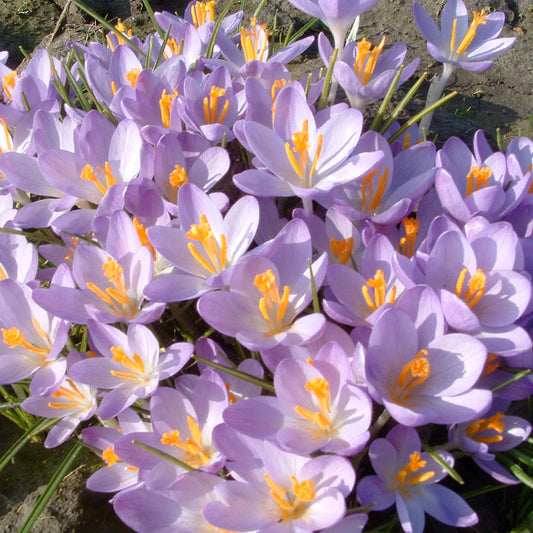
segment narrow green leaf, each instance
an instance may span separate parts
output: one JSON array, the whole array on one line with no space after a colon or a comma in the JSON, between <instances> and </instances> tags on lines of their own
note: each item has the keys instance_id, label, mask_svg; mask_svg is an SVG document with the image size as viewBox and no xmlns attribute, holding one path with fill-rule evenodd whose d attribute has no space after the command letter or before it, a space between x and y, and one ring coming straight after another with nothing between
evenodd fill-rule
<instances>
[{"instance_id":1,"label":"narrow green leaf","mask_svg":"<svg viewBox=\"0 0 533 533\"><path fill-rule=\"evenodd\" d=\"M31 60L31 55L27 52L23 46L20 46L18 47L20 51L23 55L26 60L29 61Z\"/></svg>"},{"instance_id":2,"label":"narrow green leaf","mask_svg":"<svg viewBox=\"0 0 533 533\"><path fill-rule=\"evenodd\" d=\"M164 34L162 38L163 40L161 44L161 47L155 62L153 66L153 70L155 70L159 65L163 59L164 57L165 48L168 42L170 36L170 32L172 27L170 24L167 30Z\"/></svg>"},{"instance_id":3,"label":"narrow green leaf","mask_svg":"<svg viewBox=\"0 0 533 533\"><path fill-rule=\"evenodd\" d=\"M330 59L328 67L324 81L324 83L318 105L318 109L320 110L325 108L327 104L333 73L333 68L336 61L339 50L335 48Z\"/></svg>"},{"instance_id":4,"label":"narrow green leaf","mask_svg":"<svg viewBox=\"0 0 533 533\"><path fill-rule=\"evenodd\" d=\"M533 478L528 474L517 464L509 457L505 454L501 453L497 453L497 460L505 467L521 482L533 490Z\"/></svg>"},{"instance_id":5,"label":"narrow green leaf","mask_svg":"<svg viewBox=\"0 0 533 533\"><path fill-rule=\"evenodd\" d=\"M120 37L124 39L126 43L145 59L147 55L136 45L131 40L127 35L117 29L109 22L92 9L84 4L81 0L72 0L76 6L84 11L88 14L110 32L115 34Z\"/></svg>"},{"instance_id":6,"label":"narrow green leaf","mask_svg":"<svg viewBox=\"0 0 533 533\"><path fill-rule=\"evenodd\" d=\"M320 311L320 307L317 289L313 271L312 268L311 260L309 258L308 263L312 290L313 306L313 312L315 313L319 313Z\"/></svg>"},{"instance_id":7,"label":"narrow green leaf","mask_svg":"<svg viewBox=\"0 0 533 533\"><path fill-rule=\"evenodd\" d=\"M261 0L261 1L258 5L253 15L253 18L258 18L266 4L268 0Z\"/></svg>"},{"instance_id":8,"label":"narrow green leaf","mask_svg":"<svg viewBox=\"0 0 533 533\"><path fill-rule=\"evenodd\" d=\"M42 495L40 496L19 533L30 533L31 530L36 521L58 488L60 484L71 469L72 466L83 448L79 443L75 442L63 461L55 472Z\"/></svg>"},{"instance_id":9,"label":"narrow green leaf","mask_svg":"<svg viewBox=\"0 0 533 533\"><path fill-rule=\"evenodd\" d=\"M274 386L270 383L266 381L256 377L244 372L234 369L225 366L203 358L193 354L192 358L226 374L228 374L253 384L257 385L270 392L275 392Z\"/></svg>"},{"instance_id":10,"label":"narrow green leaf","mask_svg":"<svg viewBox=\"0 0 533 533\"><path fill-rule=\"evenodd\" d=\"M501 390L505 388L515 382L532 373L532 370L528 369L520 371L512 376L508 379L492 388L491 390L493 393Z\"/></svg>"},{"instance_id":11,"label":"narrow green leaf","mask_svg":"<svg viewBox=\"0 0 533 533\"><path fill-rule=\"evenodd\" d=\"M426 444L422 442L422 448L441 466L445 469L452 478L460 484L464 486L464 481L457 471L446 462L433 448Z\"/></svg>"},{"instance_id":12,"label":"narrow green leaf","mask_svg":"<svg viewBox=\"0 0 533 533\"><path fill-rule=\"evenodd\" d=\"M513 449L508 452L508 453L519 461L531 468L533 468L533 455L525 453L519 449Z\"/></svg>"},{"instance_id":13,"label":"narrow green leaf","mask_svg":"<svg viewBox=\"0 0 533 533\"><path fill-rule=\"evenodd\" d=\"M234 0L227 0L227 1L222 11L218 17L214 27L206 50L205 57L209 59L212 58L217 37L222 21L227 14L231 8Z\"/></svg>"},{"instance_id":14,"label":"narrow green leaf","mask_svg":"<svg viewBox=\"0 0 533 533\"><path fill-rule=\"evenodd\" d=\"M196 469L174 457L156 448L141 442L132 439L132 443L149 452L154 454L163 459L173 463L183 469L187 471L192 472L196 471Z\"/></svg>"},{"instance_id":15,"label":"narrow green leaf","mask_svg":"<svg viewBox=\"0 0 533 533\"><path fill-rule=\"evenodd\" d=\"M157 22L154 15L154 12L150 4L149 0L143 0L143 3L145 8L148 13L154 28L162 38L164 34L164 32L161 27Z\"/></svg>"},{"instance_id":16,"label":"narrow green leaf","mask_svg":"<svg viewBox=\"0 0 533 533\"><path fill-rule=\"evenodd\" d=\"M391 143L399 137L408 129L413 125L419 121L426 115L430 113L457 95L457 91L454 91L445 96L438 100L432 105L424 109L409 120L397 131L388 139L388 142Z\"/></svg>"},{"instance_id":17,"label":"narrow green leaf","mask_svg":"<svg viewBox=\"0 0 533 533\"><path fill-rule=\"evenodd\" d=\"M392 112L391 116L381 128L381 133L385 133L393 122L396 120L400 113L404 108L410 100L411 100L427 77L428 73L424 72L420 77L413 85Z\"/></svg>"},{"instance_id":18,"label":"narrow green leaf","mask_svg":"<svg viewBox=\"0 0 533 533\"><path fill-rule=\"evenodd\" d=\"M15 442L5 453L0 459L0 471L2 471L5 467L22 448L34 437L56 423L57 419L51 419L45 418L40 420L29 429L20 437Z\"/></svg>"},{"instance_id":19,"label":"narrow green leaf","mask_svg":"<svg viewBox=\"0 0 533 533\"><path fill-rule=\"evenodd\" d=\"M369 129L374 131L378 131L384 117L386 109L387 109L393 96L400 78L402 71L403 73L404 65L402 65L394 77L384 98L371 124Z\"/></svg>"},{"instance_id":20,"label":"narrow green leaf","mask_svg":"<svg viewBox=\"0 0 533 533\"><path fill-rule=\"evenodd\" d=\"M287 44L291 44L298 40L301 37L316 24L321 21L320 20L320 19L316 17L312 19L301 28L291 35L291 37Z\"/></svg>"}]
</instances>

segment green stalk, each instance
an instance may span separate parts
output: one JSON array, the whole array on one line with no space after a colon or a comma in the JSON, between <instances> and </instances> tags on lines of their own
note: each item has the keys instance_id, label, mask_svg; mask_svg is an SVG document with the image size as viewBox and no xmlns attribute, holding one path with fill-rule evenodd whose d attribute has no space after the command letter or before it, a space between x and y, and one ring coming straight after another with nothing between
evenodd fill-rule
<instances>
[{"instance_id":1,"label":"green stalk","mask_svg":"<svg viewBox=\"0 0 533 533\"><path fill-rule=\"evenodd\" d=\"M155 70L162 60L164 56L164 54L165 48L169 39L171 28L171 24L164 34L162 38L163 39L159 53L153 67L153 70Z\"/></svg>"},{"instance_id":2,"label":"green stalk","mask_svg":"<svg viewBox=\"0 0 533 533\"><path fill-rule=\"evenodd\" d=\"M326 107L328 100L330 87L333 75L333 68L336 61L339 50L335 48L330 59L328 67L324 81L324 83L318 105L318 110L324 109Z\"/></svg>"},{"instance_id":3,"label":"green stalk","mask_svg":"<svg viewBox=\"0 0 533 533\"><path fill-rule=\"evenodd\" d=\"M258 18L266 4L268 0L261 0L253 15L253 18Z\"/></svg>"},{"instance_id":4,"label":"green stalk","mask_svg":"<svg viewBox=\"0 0 533 533\"><path fill-rule=\"evenodd\" d=\"M409 120L397 131L387 140L391 143L399 137L408 129L428 114L433 112L436 109L452 98L457 95L457 90L441 98L432 105L424 109Z\"/></svg>"},{"instance_id":5,"label":"green stalk","mask_svg":"<svg viewBox=\"0 0 533 533\"><path fill-rule=\"evenodd\" d=\"M274 386L270 383L266 381L256 377L244 372L234 369L225 366L203 358L193 354L192 358L226 374L228 374L253 384L257 385L270 392L275 392Z\"/></svg>"},{"instance_id":6,"label":"green stalk","mask_svg":"<svg viewBox=\"0 0 533 533\"><path fill-rule=\"evenodd\" d=\"M299 30L292 34L290 39L287 44L291 44L298 40L301 36L302 36L318 22L320 22L320 19L316 17L312 19L301 28Z\"/></svg>"},{"instance_id":7,"label":"green stalk","mask_svg":"<svg viewBox=\"0 0 533 533\"><path fill-rule=\"evenodd\" d=\"M512 376L512 377L497 385L491 389L492 393L497 392L505 388L515 382L528 375L532 373L533 372L529 369L525 369Z\"/></svg>"},{"instance_id":8,"label":"green stalk","mask_svg":"<svg viewBox=\"0 0 533 533\"><path fill-rule=\"evenodd\" d=\"M138 441L132 439L132 443L149 452L154 454L163 459L173 463L183 469L187 471L192 472L196 471L196 469L187 464L180 460L175 457L168 454L159 449Z\"/></svg>"},{"instance_id":9,"label":"green stalk","mask_svg":"<svg viewBox=\"0 0 533 533\"><path fill-rule=\"evenodd\" d=\"M315 313L319 313L320 311L320 307L314 274L312 268L311 260L310 259L308 260L310 276L312 290L313 302L313 312Z\"/></svg>"},{"instance_id":10,"label":"green stalk","mask_svg":"<svg viewBox=\"0 0 533 533\"><path fill-rule=\"evenodd\" d=\"M42 512L56 491L63 480L70 470L83 448L79 443L75 442L73 446L61 464L55 472L42 495L40 496L19 533L30 533L31 529Z\"/></svg>"},{"instance_id":11,"label":"green stalk","mask_svg":"<svg viewBox=\"0 0 533 533\"><path fill-rule=\"evenodd\" d=\"M80 0L72 0L75 5L79 8L84 11L88 14L105 28L109 31L124 39L126 43L145 59L147 57L138 46L133 43L129 37L125 34L116 29L114 25L109 22L92 9L87 6Z\"/></svg>"},{"instance_id":12,"label":"green stalk","mask_svg":"<svg viewBox=\"0 0 533 533\"><path fill-rule=\"evenodd\" d=\"M385 123L380 130L381 133L385 133L397 118L402 110L413 97L427 77L427 72L424 72L420 77L413 85L392 112L390 117Z\"/></svg>"},{"instance_id":13,"label":"green stalk","mask_svg":"<svg viewBox=\"0 0 533 533\"><path fill-rule=\"evenodd\" d=\"M162 36L163 38L164 33L161 27L157 22L154 15L154 12L150 4L149 0L143 0L143 3L146 10L147 11L155 30L157 31L161 38Z\"/></svg>"},{"instance_id":14,"label":"green stalk","mask_svg":"<svg viewBox=\"0 0 533 533\"><path fill-rule=\"evenodd\" d=\"M400 68L394 77L373 121L372 122L369 129L374 131L378 131L378 129L384 117L385 112L389 105L395 90L399 81L400 76L404 68L402 64Z\"/></svg>"},{"instance_id":15,"label":"green stalk","mask_svg":"<svg viewBox=\"0 0 533 533\"><path fill-rule=\"evenodd\" d=\"M428 453L439 465L445 469L452 478L460 484L464 485L464 481L457 471L453 468L432 448L428 445L422 442L422 447L424 451Z\"/></svg>"},{"instance_id":16,"label":"green stalk","mask_svg":"<svg viewBox=\"0 0 533 533\"><path fill-rule=\"evenodd\" d=\"M212 58L217 36L223 19L227 14L231 8L234 0L228 0L225 5L222 11L218 17L214 27L206 50L205 57L209 59Z\"/></svg>"},{"instance_id":17,"label":"green stalk","mask_svg":"<svg viewBox=\"0 0 533 533\"><path fill-rule=\"evenodd\" d=\"M44 431L57 422L57 419L52 419L44 418L40 420L29 429L20 437L15 442L5 453L0 459L0 471L2 471L5 466L10 463L17 453L35 436Z\"/></svg>"}]
</instances>

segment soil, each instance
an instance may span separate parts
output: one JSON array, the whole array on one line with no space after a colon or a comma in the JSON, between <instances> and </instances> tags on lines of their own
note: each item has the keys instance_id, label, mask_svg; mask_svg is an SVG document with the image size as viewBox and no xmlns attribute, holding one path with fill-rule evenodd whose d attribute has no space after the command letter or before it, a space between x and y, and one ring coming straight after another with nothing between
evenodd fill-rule
<instances>
[{"instance_id":1,"label":"soil","mask_svg":"<svg viewBox=\"0 0 533 533\"><path fill-rule=\"evenodd\" d=\"M499 129L504 145L514 136L526 134L533 118L533 0L466 0L469 9L505 11L506 23L502 36L518 38L512 49L496 59L496 65L484 74L456 71L448 89L459 93L444 109L438 110L434 117L432 137L440 142L453 135L460 136L469 144L476 129L483 128L494 145ZM52 54L61 57L69 40L86 42L99 36L98 26L83 12L66 0L0 0L0 50L9 50L9 65L14 69L25 59L20 48L29 53L39 47L48 47ZM32 530L36 533L79 532L108 532L119 533L129 531L115 516L108 495L92 493L84 489L85 480L99 464L99 460L87 452L78 459L76 468L64 481ZM64 449L45 451L40 443L31 443L0 475L0 532L17 532L65 453ZM441 67L427 53L426 46L413 21L411 0L381 0L362 17L359 34L377 44L383 35L387 35L389 44L401 40L407 43L409 50L407 60L420 57L419 73L428 70L428 80L440 73ZM477 533L503 533L508 531L502 516L502 500L512 498L513 489L505 489L471 503L482 519L478 527L461 530L443 527L430 520L427 531ZM142 0L88 0L86 4L111 21L121 18L139 36L145 36L152 28ZM265 6L259 21L270 24L276 14L278 31L285 35L291 24L296 32L309 18L295 10L287 0L270 0ZM0 417L0 457L22 432L8 420ZM301 75L321 66L315 47L291 68ZM150 2L154 10L166 10L182 14L187 3L182 0L154 1ZM436 20L445 1L420 0ZM422 109L428 83L410 105L409 113ZM246 16L250 16L258 5L258 0L245 0ZM318 24L311 30L316 33L325 29ZM235 11L241 2L235 1Z\"/></svg>"}]
</instances>

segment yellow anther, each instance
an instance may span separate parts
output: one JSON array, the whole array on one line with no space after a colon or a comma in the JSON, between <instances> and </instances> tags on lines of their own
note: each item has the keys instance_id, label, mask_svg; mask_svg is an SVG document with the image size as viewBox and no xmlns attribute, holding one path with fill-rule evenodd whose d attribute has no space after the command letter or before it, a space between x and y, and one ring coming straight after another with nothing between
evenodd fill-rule
<instances>
[{"instance_id":1,"label":"yellow anther","mask_svg":"<svg viewBox=\"0 0 533 533\"><path fill-rule=\"evenodd\" d=\"M133 34L132 30L127 28L120 20L115 26L116 31L112 32L116 35L119 45L125 44L126 40L124 37L125 34L129 39ZM106 39L111 51L115 51L115 45L111 37L111 34L107 34Z\"/></svg>"},{"instance_id":2,"label":"yellow anther","mask_svg":"<svg viewBox=\"0 0 533 533\"><path fill-rule=\"evenodd\" d=\"M367 84L370 80L375 69L378 60L384 47L386 38L383 37L380 43L373 48L370 42L364 37L358 44L356 58L354 64L354 71L360 80L362 84Z\"/></svg>"},{"instance_id":3,"label":"yellow anther","mask_svg":"<svg viewBox=\"0 0 533 533\"><path fill-rule=\"evenodd\" d=\"M388 181L388 176L389 172L388 168L385 169L383 174L379 175L377 187L374 194L373 179L378 173L379 169L376 168L371 172L363 177L362 180L361 197L362 211L368 214L373 213L379 205L383 197Z\"/></svg>"},{"instance_id":4,"label":"yellow anther","mask_svg":"<svg viewBox=\"0 0 533 533\"><path fill-rule=\"evenodd\" d=\"M177 163L169 176L169 182L175 194L183 184L188 182L188 178L187 174L186 169L178 164Z\"/></svg>"},{"instance_id":5,"label":"yellow anther","mask_svg":"<svg viewBox=\"0 0 533 533\"><path fill-rule=\"evenodd\" d=\"M211 124L222 123L227 113L229 106L229 99L226 98L220 115L218 109L218 102L221 97L225 96L226 92L224 88L212 86L210 90L209 96L204 97L203 102L204 115L206 124Z\"/></svg>"},{"instance_id":6,"label":"yellow anther","mask_svg":"<svg viewBox=\"0 0 533 533\"><path fill-rule=\"evenodd\" d=\"M488 167L481 167L473 166L467 176L467 180L466 191L465 197L482 188L487 186L489 178L492 176L492 170Z\"/></svg>"},{"instance_id":7,"label":"yellow anther","mask_svg":"<svg viewBox=\"0 0 533 533\"><path fill-rule=\"evenodd\" d=\"M263 61L265 54L268 41L268 31L265 24L258 26L256 18L251 18L251 30L241 27L241 47L246 61L258 60ZM262 41L258 51L258 44L262 35Z\"/></svg>"},{"instance_id":8,"label":"yellow anther","mask_svg":"<svg viewBox=\"0 0 533 533\"><path fill-rule=\"evenodd\" d=\"M121 461L117 454L115 453L113 445L109 445L102 453L102 458L107 465L108 466L112 466L116 463Z\"/></svg>"},{"instance_id":9,"label":"yellow anther","mask_svg":"<svg viewBox=\"0 0 533 533\"><path fill-rule=\"evenodd\" d=\"M182 460L190 466L194 468L198 468L206 464L212 456L204 446L202 440L201 431L196 421L191 416L187 416L188 425L191 438L187 438L185 441L181 440L181 434L178 429L172 430L163 434L160 440L162 444L172 445L184 451L186 456Z\"/></svg>"},{"instance_id":10,"label":"yellow anther","mask_svg":"<svg viewBox=\"0 0 533 533\"><path fill-rule=\"evenodd\" d=\"M143 377L146 369L144 362L140 356L135 352L132 357L127 355L122 347L114 346L110 348L114 361L121 364L131 372L128 373L120 371L111 370L110 373L115 376L130 379L138 379Z\"/></svg>"},{"instance_id":11,"label":"yellow anther","mask_svg":"<svg viewBox=\"0 0 533 533\"><path fill-rule=\"evenodd\" d=\"M482 374L483 375L488 375L495 371L495 370L499 368L500 364L499 363L499 356L496 354L492 353L488 353L487 357Z\"/></svg>"},{"instance_id":12,"label":"yellow anther","mask_svg":"<svg viewBox=\"0 0 533 533\"><path fill-rule=\"evenodd\" d=\"M0 118L0 122L1 122L5 140L5 144L8 152L12 152L13 151L12 138L9 132L9 130L6 121L2 118ZM4 152L3 151L1 147L0 148L0 153Z\"/></svg>"},{"instance_id":13,"label":"yellow anther","mask_svg":"<svg viewBox=\"0 0 533 533\"><path fill-rule=\"evenodd\" d=\"M172 104L175 98L178 94L177 88L173 90L173 94L168 94L165 88L162 93L159 101L160 109L161 120L165 128L170 128L170 115Z\"/></svg>"},{"instance_id":14,"label":"yellow anther","mask_svg":"<svg viewBox=\"0 0 533 533\"><path fill-rule=\"evenodd\" d=\"M135 216L133 219L133 223L141 245L146 247L151 251L154 261L156 258L156 251L149 239L147 233L147 229Z\"/></svg>"},{"instance_id":15,"label":"yellow anther","mask_svg":"<svg viewBox=\"0 0 533 533\"><path fill-rule=\"evenodd\" d=\"M286 79L282 79L280 80L276 80L272 85L271 89L271 93L272 101L274 102L280 89L282 89L287 84L287 80Z\"/></svg>"},{"instance_id":16,"label":"yellow anther","mask_svg":"<svg viewBox=\"0 0 533 533\"><path fill-rule=\"evenodd\" d=\"M429 471L416 475L412 475L416 472L427 465L427 460L422 460L419 452L410 453L410 459L406 466L397 474L397 482L401 485L406 485L410 486L427 481L435 476L435 471Z\"/></svg>"},{"instance_id":17,"label":"yellow anther","mask_svg":"<svg viewBox=\"0 0 533 533\"><path fill-rule=\"evenodd\" d=\"M9 73L2 78L2 82L3 92L10 101L12 98L12 90L14 89L15 85L16 78L21 76L14 70Z\"/></svg>"},{"instance_id":18,"label":"yellow anther","mask_svg":"<svg viewBox=\"0 0 533 533\"><path fill-rule=\"evenodd\" d=\"M123 274L123 270L122 266L118 262L118 261L108 256L106 260L102 265L102 270L106 278L109 279L112 283L116 283L121 279Z\"/></svg>"},{"instance_id":19,"label":"yellow anther","mask_svg":"<svg viewBox=\"0 0 533 533\"><path fill-rule=\"evenodd\" d=\"M309 502L314 500L316 496L316 492L314 489L314 483L312 480L308 479L299 482L295 476L291 476L290 478L292 482L292 490L295 495L300 502Z\"/></svg>"},{"instance_id":20,"label":"yellow anther","mask_svg":"<svg viewBox=\"0 0 533 533\"><path fill-rule=\"evenodd\" d=\"M482 269L478 269L470 279L467 284L467 289L463 292L463 287L467 272L469 271L464 267L458 277L455 290L455 294L465 302L470 308L474 307L484 294L486 282L486 277Z\"/></svg>"},{"instance_id":21,"label":"yellow anther","mask_svg":"<svg viewBox=\"0 0 533 533\"><path fill-rule=\"evenodd\" d=\"M129 82L132 87L136 87L137 79L140 73L140 69L136 68L132 69L125 74L126 78Z\"/></svg>"},{"instance_id":22,"label":"yellow anther","mask_svg":"<svg viewBox=\"0 0 533 533\"><path fill-rule=\"evenodd\" d=\"M194 240L199 242L203 248L203 254L195 247L194 243L188 243L188 248L192 256L208 271L212 274L219 273L226 267L227 261L227 242L224 234L220 234L220 246L213 233L210 225L205 214L200 215L200 216L200 224L192 224L186 235L188 239Z\"/></svg>"},{"instance_id":23,"label":"yellow anther","mask_svg":"<svg viewBox=\"0 0 533 533\"><path fill-rule=\"evenodd\" d=\"M77 407L85 398L84 396L74 382L69 378L65 379L66 385L62 385L59 389L52 394L52 398L64 398L71 401L68 402L49 402L47 406L54 408Z\"/></svg>"},{"instance_id":24,"label":"yellow anther","mask_svg":"<svg viewBox=\"0 0 533 533\"><path fill-rule=\"evenodd\" d=\"M399 248L400 253L411 258L414 254L415 246L420 220L410 217L402 219L403 224L406 232L406 236L400 239Z\"/></svg>"},{"instance_id":25,"label":"yellow anther","mask_svg":"<svg viewBox=\"0 0 533 533\"><path fill-rule=\"evenodd\" d=\"M380 269L378 269L373 278L368 279L366 283L362 288L362 293L366 303L370 311L373 312L386 303L386 289L387 283L384 277L384 272ZM388 303L395 303L396 288L394 285L391 290ZM369 289L374 289L372 298Z\"/></svg>"},{"instance_id":26,"label":"yellow anther","mask_svg":"<svg viewBox=\"0 0 533 533\"><path fill-rule=\"evenodd\" d=\"M503 422L504 414L499 412L494 415L486 419L478 419L467 427L466 432L466 436L478 442L488 444L500 442L504 439L502 435L505 429L505 422Z\"/></svg>"},{"instance_id":27,"label":"yellow anther","mask_svg":"<svg viewBox=\"0 0 533 533\"><path fill-rule=\"evenodd\" d=\"M480 12L473 12L473 19L458 47L455 50L457 25L457 18L453 20L452 35L450 42L450 51L458 55L463 54L471 43L476 35L478 26L487 24L486 19L487 15L484 9Z\"/></svg>"},{"instance_id":28,"label":"yellow anther","mask_svg":"<svg viewBox=\"0 0 533 533\"><path fill-rule=\"evenodd\" d=\"M175 38L170 37L167 42L167 46L169 49L172 56L179 55L181 54L182 46L182 44L178 44ZM165 59L168 59L168 55L165 51L164 54Z\"/></svg>"},{"instance_id":29,"label":"yellow anther","mask_svg":"<svg viewBox=\"0 0 533 533\"><path fill-rule=\"evenodd\" d=\"M424 349L418 352L416 356L403 367L398 378L397 383L398 391L395 392L395 401L401 404L402 403L409 398L408 394L410 390L426 381L430 375L430 364L427 358L428 351Z\"/></svg>"},{"instance_id":30,"label":"yellow anther","mask_svg":"<svg viewBox=\"0 0 533 533\"><path fill-rule=\"evenodd\" d=\"M350 258L352 253L353 253L354 243L353 237L348 237L350 238L338 240L334 238L330 238L330 248L333 254L340 264L346 264Z\"/></svg>"},{"instance_id":31,"label":"yellow anther","mask_svg":"<svg viewBox=\"0 0 533 533\"><path fill-rule=\"evenodd\" d=\"M291 138L292 148L289 142L285 143L286 154L296 174L301 178L305 180L304 186L310 187L309 179L314 175L321 151L323 142L323 134L317 135L317 148L310 166L309 165L309 151L310 146L308 129L309 129L308 119L305 119L302 126L302 130L294 133Z\"/></svg>"},{"instance_id":32,"label":"yellow anther","mask_svg":"<svg viewBox=\"0 0 533 533\"><path fill-rule=\"evenodd\" d=\"M255 275L254 284L263 296L259 299L259 309L264 319L269 324L269 331L263 335L267 336L273 335L282 331L288 326L284 321L289 301L290 290L289 286L284 286L282 295L280 296L276 278L272 270L270 269L261 274Z\"/></svg>"},{"instance_id":33,"label":"yellow anther","mask_svg":"<svg viewBox=\"0 0 533 533\"><path fill-rule=\"evenodd\" d=\"M14 326L8 329L2 328L0 330L3 336L3 342L11 348L21 347L26 349L41 356L49 353L49 349L40 348L27 341L23 332L22 332L16 327Z\"/></svg>"},{"instance_id":34,"label":"yellow anther","mask_svg":"<svg viewBox=\"0 0 533 533\"><path fill-rule=\"evenodd\" d=\"M214 8L216 4L216 1L213 0L205 2L198 1L193 5L191 7L191 14L193 25L197 28L205 23L210 21L214 21L215 15Z\"/></svg>"}]
</instances>

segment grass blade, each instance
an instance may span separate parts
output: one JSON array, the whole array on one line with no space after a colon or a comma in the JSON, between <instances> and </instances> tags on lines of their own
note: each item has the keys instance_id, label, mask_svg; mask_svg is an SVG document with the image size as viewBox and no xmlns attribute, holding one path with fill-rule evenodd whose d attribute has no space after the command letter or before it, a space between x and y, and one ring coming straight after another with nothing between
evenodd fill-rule
<instances>
[{"instance_id":1,"label":"grass blade","mask_svg":"<svg viewBox=\"0 0 533 533\"><path fill-rule=\"evenodd\" d=\"M75 442L63 461L55 472L42 495L40 496L19 533L30 533L31 530L36 521L69 471L80 453L83 449L83 446L79 443Z\"/></svg>"}]
</instances>

